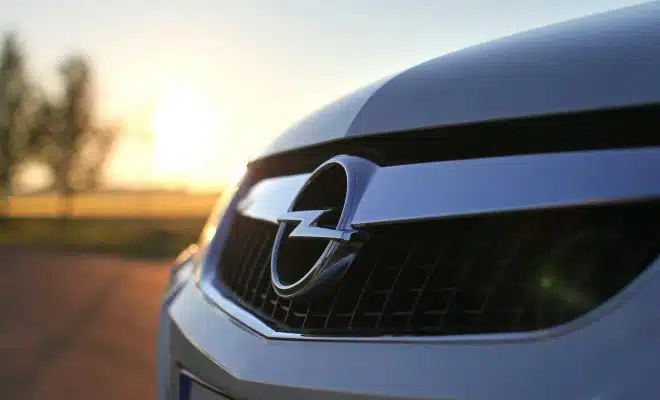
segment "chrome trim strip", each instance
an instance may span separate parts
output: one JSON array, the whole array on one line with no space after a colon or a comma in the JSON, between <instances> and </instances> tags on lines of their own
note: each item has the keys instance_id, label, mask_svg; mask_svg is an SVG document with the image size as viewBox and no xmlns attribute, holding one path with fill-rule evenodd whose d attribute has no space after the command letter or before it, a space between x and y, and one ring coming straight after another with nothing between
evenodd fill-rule
<instances>
[{"instance_id":1,"label":"chrome trim strip","mask_svg":"<svg viewBox=\"0 0 660 400\"><path fill-rule=\"evenodd\" d=\"M649 148L542 154L414 164L377 168L372 177L355 212L352 222L353 227L488 213L582 205L660 197L660 147ZM243 215L275 223L280 215L284 214L309 175L304 174L267 179L254 186L239 204L238 209Z\"/></svg>"},{"instance_id":2,"label":"chrome trim strip","mask_svg":"<svg viewBox=\"0 0 660 400\"><path fill-rule=\"evenodd\" d=\"M296 175L266 179L254 185L249 191L244 198L240 200L237 207L240 211L242 215L276 224L278 223L278 218L288 210L294 199L307 180L310 174Z\"/></svg>"},{"instance_id":3,"label":"chrome trim strip","mask_svg":"<svg viewBox=\"0 0 660 400\"><path fill-rule=\"evenodd\" d=\"M660 196L660 148L599 151L531 155L406 165L407 166L383 168L375 174L356 211L353 222L355 226L507 211L582 205L586 204L627 200Z\"/></svg>"}]
</instances>

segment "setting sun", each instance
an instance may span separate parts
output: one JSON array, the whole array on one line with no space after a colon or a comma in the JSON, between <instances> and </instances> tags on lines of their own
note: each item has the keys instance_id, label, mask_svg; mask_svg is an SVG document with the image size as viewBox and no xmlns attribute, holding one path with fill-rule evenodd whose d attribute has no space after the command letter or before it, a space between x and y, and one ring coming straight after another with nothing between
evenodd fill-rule
<instances>
[{"instance_id":1,"label":"setting sun","mask_svg":"<svg viewBox=\"0 0 660 400\"><path fill-rule=\"evenodd\" d=\"M260 143L252 140L246 129L237 129L231 114L232 104L213 94L203 85L195 85L184 80L177 80L170 77L168 81L178 83L166 85L155 93L141 117L132 119L119 156L115 157L109 167L115 182L149 183L173 189L184 189L198 192L217 191L238 180L245 171L246 162Z\"/></svg>"},{"instance_id":2,"label":"setting sun","mask_svg":"<svg viewBox=\"0 0 660 400\"><path fill-rule=\"evenodd\" d=\"M202 96L183 86L177 86L166 91L155 109L152 122L153 147L156 166L160 172L168 174L183 175L198 173L204 173L204 168L209 167L216 155L214 147L214 137L220 134L217 114L213 112L210 102L204 100Z\"/></svg>"}]
</instances>

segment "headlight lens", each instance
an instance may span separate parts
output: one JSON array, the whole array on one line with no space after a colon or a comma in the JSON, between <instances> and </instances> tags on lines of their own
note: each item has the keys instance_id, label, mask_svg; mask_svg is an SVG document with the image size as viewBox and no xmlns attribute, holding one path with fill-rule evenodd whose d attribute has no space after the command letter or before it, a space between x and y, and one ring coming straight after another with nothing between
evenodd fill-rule
<instances>
[{"instance_id":1,"label":"headlight lens","mask_svg":"<svg viewBox=\"0 0 660 400\"><path fill-rule=\"evenodd\" d=\"M171 268L168 288L169 290L180 285L190 279L194 275L196 263L196 258L194 257L198 250L197 245L191 245L178 256L173 267Z\"/></svg>"},{"instance_id":2,"label":"headlight lens","mask_svg":"<svg viewBox=\"0 0 660 400\"><path fill-rule=\"evenodd\" d=\"M172 270L170 277L170 287L178 285L188 280L192 276L194 269L194 264L192 260L190 260L180 265L175 269Z\"/></svg>"}]
</instances>

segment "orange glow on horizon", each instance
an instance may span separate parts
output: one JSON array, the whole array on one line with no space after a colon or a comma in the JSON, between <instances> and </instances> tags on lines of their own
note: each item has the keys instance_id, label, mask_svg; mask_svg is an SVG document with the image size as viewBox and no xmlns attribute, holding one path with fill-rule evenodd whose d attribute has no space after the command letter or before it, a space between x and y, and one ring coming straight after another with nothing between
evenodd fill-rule
<instances>
[{"instance_id":1,"label":"orange glow on horizon","mask_svg":"<svg viewBox=\"0 0 660 400\"><path fill-rule=\"evenodd\" d=\"M191 87L180 85L175 85L166 90L156 104L151 121L153 160L156 175L159 180L183 184L187 187L201 189L223 186L244 174L243 165L236 170L237 149L228 146L232 134L229 121L223 117L222 110L210 100Z\"/></svg>"},{"instance_id":2,"label":"orange glow on horizon","mask_svg":"<svg viewBox=\"0 0 660 400\"><path fill-rule=\"evenodd\" d=\"M238 181L245 173L246 161L263 143L255 140L250 128L235 129L231 115L233 104L225 104L221 98L211 93L211 88L193 84L182 77L170 76L166 85L152 97L147 106L142 106L141 113L134 112L135 117L128 120L128 133L122 140L119 148L109 167L108 180L115 185L137 187L148 185L199 192L218 191Z\"/></svg>"}]
</instances>

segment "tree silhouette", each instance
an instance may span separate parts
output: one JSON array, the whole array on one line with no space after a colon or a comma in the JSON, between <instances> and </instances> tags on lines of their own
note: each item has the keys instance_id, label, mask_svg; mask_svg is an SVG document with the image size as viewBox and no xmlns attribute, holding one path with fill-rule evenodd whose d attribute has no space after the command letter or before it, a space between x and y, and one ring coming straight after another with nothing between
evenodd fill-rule
<instances>
[{"instance_id":1,"label":"tree silhouette","mask_svg":"<svg viewBox=\"0 0 660 400\"><path fill-rule=\"evenodd\" d=\"M82 56L70 56L61 65L59 71L63 81L63 94L60 101L54 102L46 98L42 99L39 106L37 128L39 132L40 146L43 161L49 166L53 174L53 187L63 198L61 214L65 217L72 214L72 195L77 192L95 189L99 185L103 168L115 142L118 131L115 126L98 124L95 119L96 113L94 99L92 73L88 62Z\"/></svg>"},{"instance_id":2,"label":"tree silhouette","mask_svg":"<svg viewBox=\"0 0 660 400\"><path fill-rule=\"evenodd\" d=\"M19 165L36 150L37 136L38 132L32 129L33 115L36 92L29 82L26 73L24 56L19 43L15 34L10 33L5 35L0 56L0 189L5 196L10 196L13 186L13 180Z\"/></svg>"}]
</instances>

